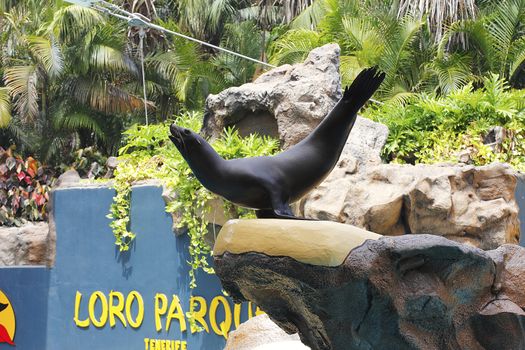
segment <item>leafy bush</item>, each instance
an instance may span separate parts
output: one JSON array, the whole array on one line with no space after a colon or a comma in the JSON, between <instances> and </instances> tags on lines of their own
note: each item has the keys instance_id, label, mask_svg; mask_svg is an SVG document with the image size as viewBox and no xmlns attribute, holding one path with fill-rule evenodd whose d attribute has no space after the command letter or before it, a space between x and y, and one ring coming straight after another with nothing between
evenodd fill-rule
<instances>
[{"instance_id":1,"label":"leafy bush","mask_svg":"<svg viewBox=\"0 0 525 350\"><path fill-rule=\"evenodd\" d=\"M0 225L13 226L13 225L20 226L25 220L36 221L46 220L47 216L47 204L49 200L49 192L56 179L54 178L51 170L42 166L38 161L31 157L24 159L19 156L14 154L12 149L4 149L0 147Z\"/></svg>"},{"instance_id":2,"label":"leafy bush","mask_svg":"<svg viewBox=\"0 0 525 350\"><path fill-rule=\"evenodd\" d=\"M166 205L166 211L172 213L177 213L180 218L178 224L179 228L185 228L190 238L189 252L193 259L189 262L191 267L190 274L190 287L195 287L195 272L199 267L208 272L214 271L208 265L207 259L211 252L211 248L204 238L207 233L208 223L204 216L208 209L207 204L214 196L200 184L172 142L168 139L170 122L162 124L143 126L135 125L125 132L126 140L125 144L119 151L119 163L115 173L115 189L117 193L112 204L108 217L113 219L111 226L115 235L117 245L121 251L127 251L136 235L129 231L129 219L131 187L133 182L148 179L160 179L172 193L176 193L175 199ZM269 138L252 135L242 139L234 129L227 129L222 138L214 142L213 146L221 156L227 159L253 156L270 155L276 152L278 148L278 141ZM188 113L176 119L176 124L197 131L202 122L202 114ZM239 209L239 215L251 215L248 211Z\"/></svg>"},{"instance_id":3,"label":"leafy bush","mask_svg":"<svg viewBox=\"0 0 525 350\"><path fill-rule=\"evenodd\" d=\"M98 150L96 146L89 146L91 147L82 148L72 152L70 161L66 164L62 164L60 167L62 171L72 168L76 170L82 178L97 179L97 178L108 177L112 174L106 166L107 157Z\"/></svg>"},{"instance_id":4,"label":"leafy bush","mask_svg":"<svg viewBox=\"0 0 525 350\"><path fill-rule=\"evenodd\" d=\"M411 98L405 104L391 103L369 108L366 112L367 116L388 126L390 131L387 143L383 151L383 156L389 161L404 163L430 163L451 161L456 162L460 153L466 151L469 155L469 164L482 165L495 161L508 162L518 169L525 169L525 94L524 90L510 90L504 80L495 75L484 79L482 89L475 90L471 84L444 97L439 98L431 95L421 94ZM498 145L489 141L494 126L502 127L504 136Z\"/></svg>"}]
</instances>

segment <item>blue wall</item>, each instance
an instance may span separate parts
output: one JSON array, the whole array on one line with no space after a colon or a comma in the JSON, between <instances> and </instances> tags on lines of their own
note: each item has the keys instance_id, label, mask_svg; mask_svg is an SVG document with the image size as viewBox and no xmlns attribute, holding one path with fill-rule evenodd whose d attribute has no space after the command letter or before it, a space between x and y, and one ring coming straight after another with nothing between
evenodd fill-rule
<instances>
[{"instance_id":1,"label":"blue wall","mask_svg":"<svg viewBox=\"0 0 525 350\"><path fill-rule=\"evenodd\" d=\"M209 311L204 318L210 331L191 334L187 320L188 329L182 333L179 320L173 318L169 331L165 331L166 317L174 294L179 297L183 312L189 311L190 294L187 259L187 236L177 237L172 233L172 217L165 212L161 188L153 186L140 186L133 189L132 200L131 230L138 235L129 253L120 254L115 247L113 235L106 217L114 194L113 190L106 188L82 188L60 189L54 192L54 214L57 236L56 264L54 268L10 268L0 269L0 287L10 298L17 317L17 329L15 340L18 349L29 350L92 349L146 349L145 338L186 341L188 349L216 350L224 348L225 338L216 334L211 327ZM101 327L95 327L88 316L88 301L95 291L100 291L109 304L110 292L117 291L125 297L134 290L143 298L144 319L139 328L132 328L125 317L127 328L117 317L115 327L110 327L109 320ZM198 287L192 294L205 298L208 310L213 299L223 297L219 281L214 275L200 274L198 278ZM155 328L155 296L159 293L164 294L168 300L167 309L160 319L163 329L158 333ZM225 321L225 312L233 312L234 306L228 298L228 308L217 302L216 322L218 326ZM89 327L79 327L74 321L77 291L83 295L78 307L78 321L89 321ZM102 301L100 297L94 305L95 322L101 322ZM248 308L255 309L250 305L244 303L241 307L242 321L248 318ZM133 322L138 311L136 299L130 309ZM12 348L6 344L0 344L0 350ZM118 299L113 298L113 303L118 305Z\"/></svg>"}]
</instances>

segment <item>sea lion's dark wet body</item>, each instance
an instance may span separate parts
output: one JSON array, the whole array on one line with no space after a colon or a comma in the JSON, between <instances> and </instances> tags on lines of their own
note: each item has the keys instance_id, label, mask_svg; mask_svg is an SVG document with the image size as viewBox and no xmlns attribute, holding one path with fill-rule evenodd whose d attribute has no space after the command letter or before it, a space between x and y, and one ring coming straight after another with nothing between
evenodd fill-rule
<instances>
[{"instance_id":1,"label":"sea lion's dark wet body","mask_svg":"<svg viewBox=\"0 0 525 350\"><path fill-rule=\"evenodd\" d=\"M343 97L312 133L300 142L278 155L228 160L221 158L209 144L200 135L172 124L170 138L177 147L199 181L209 190L240 206L256 209L257 216L261 218L282 218L299 219L293 215L289 204L298 200L324 180L335 166L357 117L357 112L372 95L384 79L384 75L371 68L361 72L351 85L345 91Z\"/></svg>"}]
</instances>

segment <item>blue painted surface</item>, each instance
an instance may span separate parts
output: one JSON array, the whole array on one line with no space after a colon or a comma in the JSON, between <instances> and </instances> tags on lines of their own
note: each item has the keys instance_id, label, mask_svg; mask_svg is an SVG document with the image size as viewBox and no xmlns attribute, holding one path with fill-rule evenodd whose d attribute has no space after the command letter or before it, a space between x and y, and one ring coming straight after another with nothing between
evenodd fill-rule
<instances>
[{"instance_id":1,"label":"blue painted surface","mask_svg":"<svg viewBox=\"0 0 525 350\"><path fill-rule=\"evenodd\" d=\"M17 349L27 350L94 349L145 349L145 338L176 340L186 340L188 349L216 350L224 348L225 339L212 331L191 334L187 321L188 331L181 332L179 320L173 319L170 329L166 331L165 318L161 318L163 329L158 333L155 328L155 294L161 293L167 296L170 303L173 295L179 296L184 313L189 310L190 293L187 261L189 257L187 251L188 240L185 236L177 238L173 233L171 216L165 212L165 207L161 194L161 188L152 186L141 186L133 188L132 199L131 229L138 235L130 252L122 255L115 249L114 238L106 217L115 192L110 188L84 188L60 189L54 192L54 213L57 235L56 265L53 269L39 268L28 269L20 268L0 269L0 287L11 298L17 317L17 332L15 338ZM76 292L82 293L78 317L79 321L88 319L88 304L90 296L98 290L108 299L111 291L117 291L126 296L133 290L142 296L144 304L144 319L139 328L125 327L116 317L116 326L110 327L109 322L99 329L92 324L86 328L79 327L74 323ZM213 298L222 295L219 279L213 275L199 274L198 287L193 294L206 298L208 309ZM218 325L225 319L224 308L220 305L216 316ZM94 313L98 320L101 315L101 300L95 304ZM242 320L247 319L248 305L244 304L242 308ZM134 318L137 313L137 303L130 308ZM229 302L229 307L233 313L233 303ZM0 350L10 346L0 344ZM205 319L209 325L209 313Z\"/></svg>"},{"instance_id":2,"label":"blue painted surface","mask_svg":"<svg viewBox=\"0 0 525 350\"><path fill-rule=\"evenodd\" d=\"M45 348L47 334L46 330L47 318L47 309L48 305L47 301L50 276L50 270L44 267L17 267L15 268L0 268L0 288L8 297L15 314L16 320L15 342L17 350L41 350ZM16 349L5 343L0 343L0 350Z\"/></svg>"}]
</instances>

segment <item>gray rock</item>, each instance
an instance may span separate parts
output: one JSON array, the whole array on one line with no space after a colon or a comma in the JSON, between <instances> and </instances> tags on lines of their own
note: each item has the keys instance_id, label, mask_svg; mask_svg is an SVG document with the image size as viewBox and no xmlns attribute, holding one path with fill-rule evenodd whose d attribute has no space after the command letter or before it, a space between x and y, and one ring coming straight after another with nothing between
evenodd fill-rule
<instances>
[{"instance_id":1,"label":"gray rock","mask_svg":"<svg viewBox=\"0 0 525 350\"><path fill-rule=\"evenodd\" d=\"M49 252L48 245L48 237L49 231L48 224L44 222L28 223L20 227L0 227L0 266L33 265L47 265Z\"/></svg>"},{"instance_id":2,"label":"gray rock","mask_svg":"<svg viewBox=\"0 0 525 350\"><path fill-rule=\"evenodd\" d=\"M77 171L74 169L70 169L65 172L59 176L57 183L57 186L69 186L80 183L81 178Z\"/></svg>"},{"instance_id":3,"label":"gray rock","mask_svg":"<svg viewBox=\"0 0 525 350\"><path fill-rule=\"evenodd\" d=\"M106 166L111 169L116 169L119 163L119 161L117 157L113 156L110 157L109 156L106 162Z\"/></svg>"},{"instance_id":4,"label":"gray rock","mask_svg":"<svg viewBox=\"0 0 525 350\"><path fill-rule=\"evenodd\" d=\"M377 240L370 240L350 251L344 263L336 268L302 263L285 255L273 256L252 252L241 254L226 253L214 257L216 271L226 291L237 301L250 300L264 311L287 333L299 332L301 340L313 350L350 350L391 349L446 350L467 349L474 350L493 349L512 350L525 348L525 308L524 290L525 248L505 244L496 251L488 252L433 235L406 235L398 237L384 237Z\"/></svg>"},{"instance_id":5,"label":"gray rock","mask_svg":"<svg viewBox=\"0 0 525 350\"><path fill-rule=\"evenodd\" d=\"M239 87L233 87L223 91L217 95L211 95L207 98L203 128L201 132L208 137L215 138L219 136L225 126L237 125L242 136L253 132L278 137L284 149L296 143L308 135L333 107L341 97L341 91L339 69L339 56L340 50L337 44L330 44L313 50L303 64L280 66L262 75L252 83L245 84Z\"/></svg>"}]
</instances>

